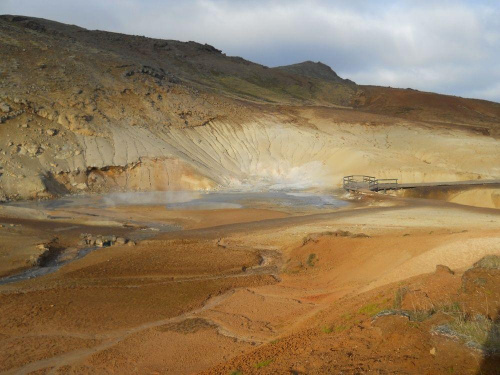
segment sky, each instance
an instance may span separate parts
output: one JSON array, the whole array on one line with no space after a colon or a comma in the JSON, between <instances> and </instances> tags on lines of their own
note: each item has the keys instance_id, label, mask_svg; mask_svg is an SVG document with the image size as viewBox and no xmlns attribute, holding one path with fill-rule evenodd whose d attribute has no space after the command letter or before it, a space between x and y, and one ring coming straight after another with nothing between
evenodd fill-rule
<instances>
[{"instance_id":1,"label":"sky","mask_svg":"<svg viewBox=\"0 0 500 375\"><path fill-rule=\"evenodd\" d=\"M485 99L500 102L500 0L398 0L199 0L0 0L0 14L20 14L50 19L83 27L167 39L186 41L191 40L212 45L229 55L237 56L269 66L287 65L308 60L320 61L332 67L340 76L353 80L358 83L416 89L460 96Z\"/></svg>"}]
</instances>

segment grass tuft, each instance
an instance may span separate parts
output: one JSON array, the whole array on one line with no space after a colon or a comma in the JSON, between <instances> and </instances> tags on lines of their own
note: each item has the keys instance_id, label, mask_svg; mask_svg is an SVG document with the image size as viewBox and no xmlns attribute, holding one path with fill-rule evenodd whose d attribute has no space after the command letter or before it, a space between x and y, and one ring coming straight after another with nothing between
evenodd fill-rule
<instances>
[{"instance_id":1,"label":"grass tuft","mask_svg":"<svg viewBox=\"0 0 500 375\"><path fill-rule=\"evenodd\" d=\"M379 306L381 305L377 303L370 303L360 308L358 311L360 314L364 314L369 316L373 316L377 314L383 310L383 307Z\"/></svg>"},{"instance_id":2,"label":"grass tuft","mask_svg":"<svg viewBox=\"0 0 500 375\"><path fill-rule=\"evenodd\" d=\"M332 333L333 332L333 328L328 326L323 326L321 329L322 332L328 334Z\"/></svg>"},{"instance_id":3,"label":"grass tuft","mask_svg":"<svg viewBox=\"0 0 500 375\"><path fill-rule=\"evenodd\" d=\"M494 322L487 318L481 315L477 315L474 319L468 319L462 316L454 319L448 324L449 328L465 339L470 343L475 344L474 346L479 346L486 350L495 352L500 351L500 322Z\"/></svg>"},{"instance_id":4,"label":"grass tuft","mask_svg":"<svg viewBox=\"0 0 500 375\"><path fill-rule=\"evenodd\" d=\"M261 368L266 367L272 363L273 361L273 359L270 359L262 361L254 365L254 367L258 369Z\"/></svg>"},{"instance_id":5,"label":"grass tuft","mask_svg":"<svg viewBox=\"0 0 500 375\"><path fill-rule=\"evenodd\" d=\"M313 267L315 264L317 260L316 255L315 253L311 253L311 255L310 253L307 260L307 264L311 267Z\"/></svg>"},{"instance_id":6,"label":"grass tuft","mask_svg":"<svg viewBox=\"0 0 500 375\"><path fill-rule=\"evenodd\" d=\"M408 292L408 288L405 286L398 288L395 294L393 305L394 309L401 309L403 300L405 296Z\"/></svg>"},{"instance_id":7,"label":"grass tuft","mask_svg":"<svg viewBox=\"0 0 500 375\"><path fill-rule=\"evenodd\" d=\"M335 327L335 332L339 332L337 333L344 331L349 328L347 325L340 325Z\"/></svg>"},{"instance_id":8,"label":"grass tuft","mask_svg":"<svg viewBox=\"0 0 500 375\"><path fill-rule=\"evenodd\" d=\"M500 269L500 256L498 255L487 255L474 264L474 267L477 268L496 269Z\"/></svg>"}]
</instances>

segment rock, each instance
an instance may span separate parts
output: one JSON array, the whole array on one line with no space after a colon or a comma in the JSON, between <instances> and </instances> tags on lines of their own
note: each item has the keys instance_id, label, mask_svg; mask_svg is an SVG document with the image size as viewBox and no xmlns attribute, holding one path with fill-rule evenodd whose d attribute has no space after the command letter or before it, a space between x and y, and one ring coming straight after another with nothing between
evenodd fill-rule
<instances>
[{"instance_id":1,"label":"rock","mask_svg":"<svg viewBox=\"0 0 500 375\"><path fill-rule=\"evenodd\" d=\"M11 111L11 107L7 104L2 102L1 104L0 102L0 111L4 112L5 113L9 113Z\"/></svg>"},{"instance_id":2,"label":"rock","mask_svg":"<svg viewBox=\"0 0 500 375\"><path fill-rule=\"evenodd\" d=\"M114 243L115 236L102 236L98 235L95 241L95 246L100 247L108 247L113 245Z\"/></svg>"},{"instance_id":3,"label":"rock","mask_svg":"<svg viewBox=\"0 0 500 375\"><path fill-rule=\"evenodd\" d=\"M448 267L444 265L438 265L437 264L435 273L437 274L441 273L454 274L454 271L453 271Z\"/></svg>"},{"instance_id":4,"label":"rock","mask_svg":"<svg viewBox=\"0 0 500 375\"><path fill-rule=\"evenodd\" d=\"M430 349L430 354L434 356L436 355L436 348L434 347Z\"/></svg>"},{"instance_id":5,"label":"rock","mask_svg":"<svg viewBox=\"0 0 500 375\"><path fill-rule=\"evenodd\" d=\"M57 134L57 130L55 129L47 129L46 132L47 135L51 136L55 136Z\"/></svg>"},{"instance_id":6,"label":"rock","mask_svg":"<svg viewBox=\"0 0 500 375\"><path fill-rule=\"evenodd\" d=\"M29 128L29 124L25 123L26 124L22 124L21 127L24 128Z\"/></svg>"},{"instance_id":7,"label":"rock","mask_svg":"<svg viewBox=\"0 0 500 375\"><path fill-rule=\"evenodd\" d=\"M116 245L123 245L127 243L127 239L126 239L122 237L117 237L116 240Z\"/></svg>"},{"instance_id":8,"label":"rock","mask_svg":"<svg viewBox=\"0 0 500 375\"><path fill-rule=\"evenodd\" d=\"M374 316L373 315L372 322L382 317L391 316L400 316L408 320L410 319L410 315L405 311L401 310L396 310L391 309L387 310L384 310L378 313Z\"/></svg>"},{"instance_id":9,"label":"rock","mask_svg":"<svg viewBox=\"0 0 500 375\"><path fill-rule=\"evenodd\" d=\"M57 118L58 114L50 110L48 110L45 108L41 108L34 112L41 117L51 121L55 120Z\"/></svg>"},{"instance_id":10,"label":"rock","mask_svg":"<svg viewBox=\"0 0 500 375\"><path fill-rule=\"evenodd\" d=\"M32 255L31 255L29 259L27 261L28 264L32 266L37 266L39 264L39 260L38 256Z\"/></svg>"},{"instance_id":11,"label":"rock","mask_svg":"<svg viewBox=\"0 0 500 375\"><path fill-rule=\"evenodd\" d=\"M37 156L43 153L43 149L39 146L34 144L32 145L28 145L24 147L21 148L27 150L23 153L26 153L33 157Z\"/></svg>"},{"instance_id":12,"label":"rock","mask_svg":"<svg viewBox=\"0 0 500 375\"><path fill-rule=\"evenodd\" d=\"M135 246L136 244L136 242L135 241L129 240L127 243L128 246Z\"/></svg>"},{"instance_id":13,"label":"rock","mask_svg":"<svg viewBox=\"0 0 500 375\"><path fill-rule=\"evenodd\" d=\"M96 238L90 234L86 233L81 233L80 236L81 240L79 241L79 245L82 246L95 246L96 244Z\"/></svg>"},{"instance_id":14,"label":"rock","mask_svg":"<svg viewBox=\"0 0 500 375\"><path fill-rule=\"evenodd\" d=\"M41 244L39 244L35 247L39 250L43 252L48 250L49 248L47 244L43 243Z\"/></svg>"}]
</instances>

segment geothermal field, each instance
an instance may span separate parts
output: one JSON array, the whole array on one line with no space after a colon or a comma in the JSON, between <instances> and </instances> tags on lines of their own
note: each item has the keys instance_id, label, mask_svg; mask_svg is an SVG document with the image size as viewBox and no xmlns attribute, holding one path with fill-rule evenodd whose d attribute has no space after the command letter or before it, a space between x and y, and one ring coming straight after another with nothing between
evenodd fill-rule
<instances>
[{"instance_id":1,"label":"geothermal field","mask_svg":"<svg viewBox=\"0 0 500 375\"><path fill-rule=\"evenodd\" d=\"M499 374L500 365L500 103L411 90L361 85L340 77L326 64L311 62L273 68L226 55L211 45L95 31L37 18L0 15L0 374Z\"/></svg>"}]
</instances>

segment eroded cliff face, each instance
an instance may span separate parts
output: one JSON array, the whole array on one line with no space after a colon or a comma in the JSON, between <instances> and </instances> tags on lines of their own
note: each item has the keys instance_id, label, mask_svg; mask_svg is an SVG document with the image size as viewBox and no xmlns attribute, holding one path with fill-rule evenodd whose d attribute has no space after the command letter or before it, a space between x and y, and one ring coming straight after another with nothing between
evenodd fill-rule
<instances>
[{"instance_id":1,"label":"eroded cliff face","mask_svg":"<svg viewBox=\"0 0 500 375\"><path fill-rule=\"evenodd\" d=\"M496 103L445 98L445 104L424 105L425 101L412 91L410 100L419 102L418 116L412 119L408 111L399 117L388 95L371 88L367 91L348 80L322 80L313 76L314 63L307 63L307 76L295 75L302 70L270 69L240 59L228 57L209 46L91 31L43 20L8 16L0 19L0 199L38 198L78 192L103 192L113 190L189 190L235 188L338 188L342 175L362 173L412 182L500 177L500 159L498 135L500 109ZM397 94L396 105L404 106L407 95ZM466 120L457 124L457 112ZM442 96L432 94L437 101Z\"/></svg>"},{"instance_id":2,"label":"eroded cliff face","mask_svg":"<svg viewBox=\"0 0 500 375\"><path fill-rule=\"evenodd\" d=\"M13 122L9 123L19 140L10 146L4 144L2 187L7 196L38 197L75 192L121 190L186 190L234 188L241 189L264 188L317 188L330 189L339 186L342 176L354 173L375 175L382 178L398 178L406 182L466 180L481 178L494 178L500 174L499 166L498 141L493 138L462 131L431 130L405 123L369 125L362 123L337 122L335 118L338 110L330 110L332 119L318 117L314 109L299 109L293 116L280 113L260 115L240 123L229 120L212 121L202 126L183 128L163 128L151 129L123 124L111 124L107 126L108 136L77 134L51 124L57 135L48 135L34 119L29 128L17 128Z\"/></svg>"}]
</instances>

